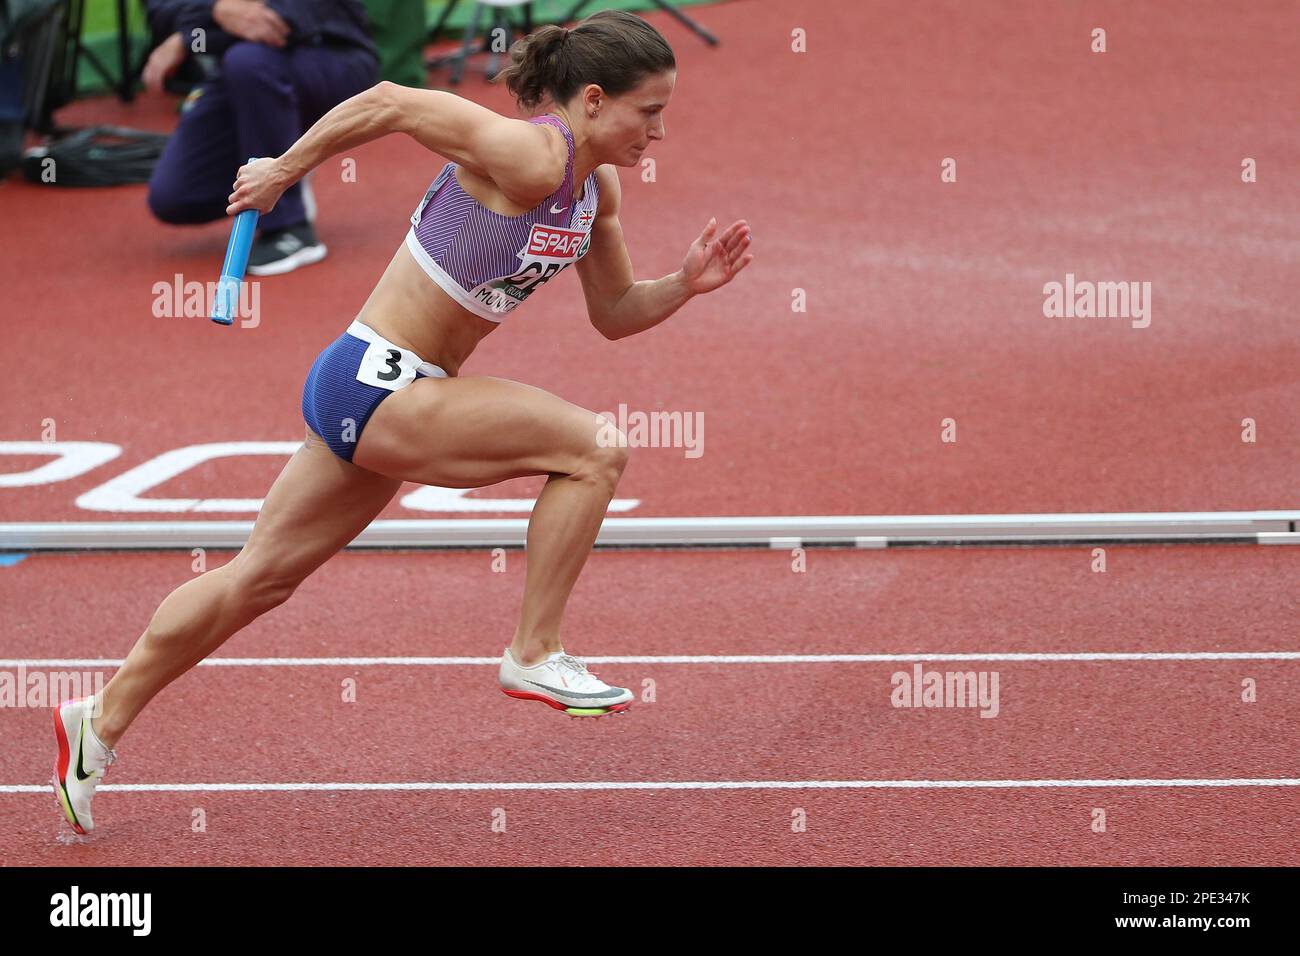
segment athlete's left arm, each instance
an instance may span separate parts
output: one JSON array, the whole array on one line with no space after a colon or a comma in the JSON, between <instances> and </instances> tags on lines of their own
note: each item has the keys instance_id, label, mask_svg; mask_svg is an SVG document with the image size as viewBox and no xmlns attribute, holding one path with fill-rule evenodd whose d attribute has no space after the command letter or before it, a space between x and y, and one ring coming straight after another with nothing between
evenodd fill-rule
<instances>
[{"instance_id":1,"label":"athlete's left arm","mask_svg":"<svg viewBox=\"0 0 1300 956\"><path fill-rule=\"evenodd\" d=\"M665 320L695 295L722 287L752 260L752 253L746 252L751 240L748 222L740 219L719 234L715 220L711 220L689 249L680 270L660 279L636 281L618 215L621 204L621 188L615 166L598 166L599 206L588 251L576 264L592 325L611 341L644 331Z\"/></svg>"}]
</instances>

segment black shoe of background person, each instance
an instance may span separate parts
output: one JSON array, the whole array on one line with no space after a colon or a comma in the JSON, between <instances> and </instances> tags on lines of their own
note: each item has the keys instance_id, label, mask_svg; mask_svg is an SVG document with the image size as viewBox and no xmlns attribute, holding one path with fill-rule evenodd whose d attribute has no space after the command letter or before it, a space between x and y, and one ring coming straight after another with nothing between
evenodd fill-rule
<instances>
[{"instance_id":1,"label":"black shoe of background person","mask_svg":"<svg viewBox=\"0 0 1300 956\"><path fill-rule=\"evenodd\" d=\"M326 256L327 249L318 239L311 223L304 223L299 225L260 234L255 239L251 249L247 270L248 274L259 276L282 274L321 260Z\"/></svg>"},{"instance_id":2,"label":"black shoe of background person","mask_svg":"<svg viewBox=\"0 0 1300 956\"><path fill-rule=\"evenodd\" d=\"M11 171L21 165L22 159L22 148L25 136L25 125L20 119L11 121L0 121L0 178L4 178Z\"/></svg>"}]
</instances>

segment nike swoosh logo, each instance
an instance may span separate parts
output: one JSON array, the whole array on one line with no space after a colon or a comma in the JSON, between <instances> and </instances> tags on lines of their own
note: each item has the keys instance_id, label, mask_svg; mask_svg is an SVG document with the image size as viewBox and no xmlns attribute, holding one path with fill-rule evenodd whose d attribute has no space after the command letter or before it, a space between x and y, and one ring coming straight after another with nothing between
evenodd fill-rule
<instances>
[{"instance_id":1,"label":"nike swoosh logo","mask_svg":"<svg viewBox=\"0 0 1300 956\"><path fill-rule=\"evenodd\" d=\"M95 775L84 773L83 768L82 760L84 753L84 732L85 722L83 718L78 741L78 763L76 769L76 775L79 781L84 781L91 778Z\"/></svg>"},{"instance_id":2,"label":"nike swoosh logo","mask_svg":"<svg viewBox=\"0 0 1300 956\"><path fill-rule=\"evenodd\" d=\"M553 688L543 684L526 679L526 682L550 692L573 698L594 699L606 698L619 695L619 690L612 688L606 692L588 693L575 692L570 690Z\"/></svg>"},{"instance_id":3,"label":"nike swoosh logo","mask_svg":"<svg viewBox=\"0 0 1300 956\"><path fill-rule=\"evenodd\" d=\"M557 208L553 205L549 211L553 214L557 214L563 211L568 208L568 206Z\"/></svg>"}]
</instances>

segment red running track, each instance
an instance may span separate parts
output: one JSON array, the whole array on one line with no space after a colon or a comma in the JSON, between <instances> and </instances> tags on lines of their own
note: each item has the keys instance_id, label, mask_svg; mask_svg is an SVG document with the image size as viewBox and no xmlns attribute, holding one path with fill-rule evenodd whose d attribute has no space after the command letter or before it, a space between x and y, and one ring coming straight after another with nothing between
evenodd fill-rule
<instances>
[{"instance_id":1,"label":"red running track","mask_svg":"<svg viewBox=\"0 0 1300 956\"><path fill-rule=\"evenodd\" d=\"M491 665L199 667L159 696L123 741L111 784L411 783L1221 779L1288 778L1297 764L1295 660L1058 661L926 663L928 669L998 671L998 715L985 720L975 710L894 708L890 676L906 663L605 663L596 672L641 691L653 680L655 699L618 718L576 721L498 693ZM1241 864L1299 862L1289 828L1300 802L1298 787L1091 789L1016 787L972 790L612 790L102 793L96 801L100 830L83 842L63 833L52 793L0 793L0 836L11 864L290 863L917 863ZM792 572L788 552L596 553L579 586L567 628L569 650L588 655L1289 652L1287 627L1294 614L1285 548L1109 548L1106 573L1093 573L1087 549L995 549L810 552L807 572ZM504 573L493 572L486 554L347 554L327 564L288 604L262 619L222 649L226 657L494 656L508 637L525 561L511 553ZM21 659L117 657L124 653L157 598L188 575L188 555L37 556L0 571L0 598L19 611L10 646ZM0 785L40 784L52 759L47 709L1 710ZM1240 699L1247 676L1257 684L1257 702ZM807 832L790 831L796 807L807 816ZM190 830L195 808L205 811L206 833ZM345 678L356 680L356 702L341 700ZM1090 829L1097 808L1108 815L1105 834ZM505 810L506 833L491 830L496 809Z\"/></svg>"},{"instance_id":2,"label":"red running track","mask_svg":"<svg viewBox=\"0 0 1300 956\"><path fill-rule=\"evenodd\" d=\"M695 10L724 41L709 49L658 12L646 14L672 40L681 65L652 184L623 169L625 233L639 278L670 273L708 218L751 220L756 260L739 279L644 335L610 344L586 324L577 278L567 274L480 348L463 372L519 378L596 410L681 410L705 415L704 455L638 448L620 489L646 515L1222 510L1292 508L1300 450L1300 357L1291 305L1300 199L1291 182L1294 59L1291 3L1271 0L1234 8L1209 1L1065 5L1016 0L994 6L946 0L744 0ZM153 317L155 282L214 281L228 226L166 227L150 220L142 187L65 193L11 179L0 186L0 284L9 296L5 327L24 352L0 383L0 441L36 440L51 417L61 439L109 441L125 449L120 460L65 484L0 491L0 521L116 517L75 507L76 495L171 448L208 441L299 439L301 382L316 353L349 323L403 236L409 215L442 162L410 141L394 135L355 150L355 184L322 169L315 182L327 262L263 282L259 328L221 330L205 320ZM1042 287L1070 273L1083 279L1152 282L1152 325L1140 330L1119 319L1045 319ZM146 96L133 106L86 101L60 113L61 122L109 121L168 130L175 120L171 100ZM242 462L181 478L214 492L260 497L279 463ZM459 92L507 112L508 94L472 78ZM1108 29L1109 52L1090 53L1090 30ZM942 158L958 160L957 183L939 181ZM1242 158L1258 162L1258 182L1240 182ZM791 313L792 290L807 291L808 313ZM794 28L807 31L808 53L790 52ZM957 421L957 443L940 442L942 420ZM1242 419L1256 420L1258 442L1241 442ZM535 483L492 491L526 495Z\"/></svg>"}]
</instances>

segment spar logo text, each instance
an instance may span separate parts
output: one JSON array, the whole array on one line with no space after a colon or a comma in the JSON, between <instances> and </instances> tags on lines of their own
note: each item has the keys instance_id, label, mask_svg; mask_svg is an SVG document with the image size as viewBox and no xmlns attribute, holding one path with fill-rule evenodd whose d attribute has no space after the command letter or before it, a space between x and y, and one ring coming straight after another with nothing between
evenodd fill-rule
<instances>
[{"instance_id":1,"label":"spar logo text","mask_svg":"<svg viewBox=\"0 0 1300 956\"><path fill-rule=\"evenodd\" d=\"M587 231L564 229L536 224L531 229L528 243L521 258L541 258L561 260L572 260L580 257L584 251L583 247L590 234Z\"/></svg>"}]
</instances>

